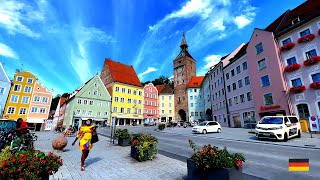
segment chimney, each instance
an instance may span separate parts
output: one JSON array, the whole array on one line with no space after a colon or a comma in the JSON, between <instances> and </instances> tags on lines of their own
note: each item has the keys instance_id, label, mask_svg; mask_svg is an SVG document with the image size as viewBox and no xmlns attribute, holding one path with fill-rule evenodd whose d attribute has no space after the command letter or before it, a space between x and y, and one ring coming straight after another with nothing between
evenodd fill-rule
<instances>
[{"instance_id":1,"label":"chimney","mask_svg":"<svg viewBox=\"0 0 320 180\"><path fill-rule=\"evenodd\" d=\"M19 73L21 71L18 69L16 69L16 73Z\"/></svg>"}]
</instances>

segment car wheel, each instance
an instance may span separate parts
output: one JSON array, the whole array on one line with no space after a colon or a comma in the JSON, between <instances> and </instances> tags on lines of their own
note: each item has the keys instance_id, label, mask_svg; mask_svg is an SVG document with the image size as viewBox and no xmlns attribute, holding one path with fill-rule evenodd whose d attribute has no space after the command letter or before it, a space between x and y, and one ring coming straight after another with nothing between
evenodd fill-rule
<instances>
[{"instance_id":1,"label":"car wheel","mask_svg":"<svg viewBox=\"0 0 320 180\"><path fill-rule=\"evenodd\" d=\"M217 130L217 133L221 133L221 129L219 127Z\"/></svg>"},{"instance_id":2,"label":"car wheel","mask_svg":"<svg viewBox=\"0 0 320 180\"><path fill-rule=\"evenodd\" d=\"M207 134L207 130L204 129L203 132L203 134Z\"/></svg>"},{"instance_id":3,"label":"car wheel","mask_svg":"<svg viewBox=\"0 0 320 180\"><path fill-rule=\"evenodd\" d=\"M288 138L288 136L286 132L284 135L284 142L287 142Z\"/></svg>"},{"instance_id":4,"label":"car wheel","mask_svg":"<svg viewBox=\"0 0 320 180\"><path fill-rule=\"evenodd\" d=\"M299 129L297 138L301 138L301 131Z\"/></svg>"}]
</instances>

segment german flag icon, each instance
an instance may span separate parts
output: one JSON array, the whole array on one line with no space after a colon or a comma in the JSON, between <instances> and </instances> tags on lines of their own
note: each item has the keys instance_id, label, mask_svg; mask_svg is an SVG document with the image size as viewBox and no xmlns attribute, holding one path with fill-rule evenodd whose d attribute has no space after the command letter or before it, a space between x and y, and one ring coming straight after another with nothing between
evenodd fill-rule
<instances>
[{"instance_id":1,"label":"german flag icon","mask_svg":"<svg viewBox=\"0 0 320 180\"><path fill-rule=\"evenodd\" d=\"M288 168L288 170L294 172L294 171L303 172L309 171L309 159L289 159Z\"/></svg>"}]
</instances>

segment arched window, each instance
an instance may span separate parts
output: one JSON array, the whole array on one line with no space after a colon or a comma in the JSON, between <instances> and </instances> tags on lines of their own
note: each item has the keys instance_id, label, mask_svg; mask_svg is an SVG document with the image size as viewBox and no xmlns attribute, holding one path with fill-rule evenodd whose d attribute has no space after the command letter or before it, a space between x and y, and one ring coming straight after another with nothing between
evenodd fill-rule
<instances>
[{"instance_id":1,"label":"arched window","mask_svg":"<svg viewBox=\"0 0 320 180\"><path fill-rule=\"evenodd\" d=\"M308 119L310 115L309 111L308 106L307 104L298 104L297 107L298 112L300 120L301 119Z\"/></svg>"}]
</instances>

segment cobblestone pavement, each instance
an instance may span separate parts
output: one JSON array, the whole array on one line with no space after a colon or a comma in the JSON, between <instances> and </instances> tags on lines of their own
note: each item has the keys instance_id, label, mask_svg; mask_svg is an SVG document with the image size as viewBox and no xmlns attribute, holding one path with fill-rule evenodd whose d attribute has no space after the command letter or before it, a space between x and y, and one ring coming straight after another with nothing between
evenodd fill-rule
<instances>
[{"instance_id":1,"label":"cobblestone pavement","mask_svg":"<svg viewBox=\"0 0 320 180\"><path fill-rule=\"evenodd\" d=\"M155 159L153 161L139 162L130 157L130 147L122 147L112 144L108 138L102 136L98 136L100 141L95 144L94 145L85 163L86 169L84 172L80 171L80 165L81 151L79 150L77 145L70 146L75 137L68 137L68 144L64 151L65 152L55 152L62 157L64 164L55 175L50 177L50 179L58 180L89 180L94 179L101 180L116 179L137 180L174 179L183 179L187 174L187 167L186 163L157 154ZM35 148L47 152L53 151L51 144L53 139L61 134L55 134L51 132L37 132L38 137L38 141L35 142Z\"/></svg>"}]
</instances>

